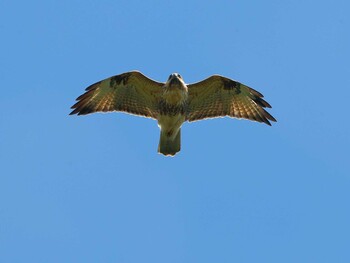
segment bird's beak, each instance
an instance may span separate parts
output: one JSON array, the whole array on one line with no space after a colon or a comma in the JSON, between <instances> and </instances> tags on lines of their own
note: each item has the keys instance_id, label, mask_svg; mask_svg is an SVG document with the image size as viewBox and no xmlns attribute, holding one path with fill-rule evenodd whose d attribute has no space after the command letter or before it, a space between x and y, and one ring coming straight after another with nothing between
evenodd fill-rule
<instances>
[{"instance_id":1,"label":"bird's beak","mask_svg":"<svg viewBox=\"0 0 350 263\"><path fill-rule=\"evenodd\" d=\"M181 82L179 78L174 74L175 75L172 75L168 81L169 85L178 84L182 83Z\"/></svg>"}]
</instances>

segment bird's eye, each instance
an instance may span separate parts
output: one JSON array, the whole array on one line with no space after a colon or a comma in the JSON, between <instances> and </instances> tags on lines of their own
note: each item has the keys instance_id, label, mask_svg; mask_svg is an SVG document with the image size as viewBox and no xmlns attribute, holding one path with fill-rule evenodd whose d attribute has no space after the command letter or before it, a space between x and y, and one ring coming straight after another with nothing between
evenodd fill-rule
<instances>
[{"instance_id":1,"label":"bird's eye","mask_svg":"<svg viewBox=\"0 0 350 263\"><path fill-rule=\"evenodd\" d=\"M182 79L181 75L179 74L177 74L178 77Z\"/></svg>"},{"instance_id":2,"label":"bird's eye","mask_svg":"<svg viewBox=\"0 0 350 263\"><path fill-rule=\"evenodd\" d=\"M172 75L173 74L169 75L168 81L172 76Z\"/></svg>"}]
</instances>

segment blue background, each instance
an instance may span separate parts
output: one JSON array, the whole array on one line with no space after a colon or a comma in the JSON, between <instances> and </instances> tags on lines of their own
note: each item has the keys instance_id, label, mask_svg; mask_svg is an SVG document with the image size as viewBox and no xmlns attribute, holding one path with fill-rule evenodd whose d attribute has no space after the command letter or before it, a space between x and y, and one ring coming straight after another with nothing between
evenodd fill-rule
<instances>
[{"instance_id":1,"label":"blue background","mask_svg":"<svg viewBox=\"0 0 350 263\"><path fill-rule=\"evenodd\" d=\"M0 72L1 76L0 121L0 262L240 262L350 262L350 190L349 134L350 40L349 0L263 1L169 1L103 0L17 1L1 0L0 5ZM101 79L130 70L139 70L154 80L165 81L170 73L179 72L187 83L197 82L213 74L219 74L235 79L260 91L273 107L269 112L279 120L271 127L259 123L225 118L184 124L182 131L182 150L175 158L167 158L157 154L159 130L155 121L120 113L68 116L70 107L87 86Z\"/></svg>"}]
</instances>

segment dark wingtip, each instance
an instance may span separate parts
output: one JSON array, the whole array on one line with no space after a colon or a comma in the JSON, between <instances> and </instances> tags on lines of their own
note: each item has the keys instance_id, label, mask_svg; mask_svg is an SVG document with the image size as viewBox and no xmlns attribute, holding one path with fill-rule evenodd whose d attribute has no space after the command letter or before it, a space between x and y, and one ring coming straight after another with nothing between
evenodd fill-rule
<instances>
[{"instance_id":1,"label":"dark wingtip","mask_svg":"<svg viewBox=\"0 0 350 263\"><path fill-rule=\"evenodd\" d=\"M99 81L95 83L90 85L86 88L85 87L85 91L89 91L95 89L97 85L98 86L102 81Z\"/></svg>"},{"instance_id":2,"label":"dark wingtip","mask_svg":"<svg viewBox=\"0 0 350 263\"><path fill-rule=\"evenodd\" d=\"M262 119L264 123L270 126L272 126L268 119L267 120L266 116L262 116L264 117Z\"/></svg>"},{"instance_id":3,"label":"dark wingtip","mask_svg":"<svg viewBox=\"0 0 350 263\"><path fill-rule=\"evenodd\" d=\"M271 121L276 122L278 121L271 115L270 114L271 118Z\"/></svg>"},{"instance_id":4,"label":"dark wingtip","mask_svg":"<svg viewBox=\"0 0 350 263\"><path fill-rule=\"evenodd\" d=\"M252 99L259 105L259 106L268 108L272 108L270 104L263 99L258 97Z\"/></svg>"},{"instance_id":5,"label":"dark wingtip","mask_svg":"<svg viewBox=\"0 0 350 263\"><path fill-rule=\"evenodd\" d=\"M270 122L271 121L276 122L277 120L263 108L261 107L259 108L258 109L260 113L261 118L262 117L263 122L270 126L272 126Z\"/></svg>"},{"instance_id":6,"label":"dark wingtip","mask_svg":"<svg viewBox=\"0 0 350 263\"><path fill-rule=\"evenodd\" d=\"M272 123L271 125L270 121L277 122L277 121L272 115L268 114L269 115L265 117L268 117L264 119L267 120L263 122L270 126L272 126Z\"/></svg>"},{"instance_id":7,"label":"dark wingtip","mask_svg":"<svg viewBox=\"0 0 350 263\"><path fill-rule=\"evenodd\" d=\"M263 99L260 99L264 106L264 107L271 108L273 107L268 103L268 102Z\"/></svg>"},{"instance_id":8,"label":"dark wingtip","mask_svg":"<svg viewBox=\"0 0 350 263\"><path fill-rule=\"evenodd\" d=\"M249 88L251 93L256 96L262 98L264 97L263 94L254 89L250 87Z\"/></svg>"},{"instance_id":9,"label":"dark wingtip","mask_svg":"<svg viewBox=\"0 0 350 263\"><path fill-rule=\"evenodd\" d=\"M78 111L79 110L75 109L68 114L70 115L74 115L78 113ZM72 107L72 109L73 109L73 108Z\"/></svg>"},{"instance_id":10,"label":"dark wingtip","mask_svg":"<svg viewBox=\"0 0 350 263\"><path fill-rule=\"evenodd\" d=\"M270 114L266 111L265 110L266 114L266 117L270 120L276 122L278 121Z\"/></svg>"}]
</instances>

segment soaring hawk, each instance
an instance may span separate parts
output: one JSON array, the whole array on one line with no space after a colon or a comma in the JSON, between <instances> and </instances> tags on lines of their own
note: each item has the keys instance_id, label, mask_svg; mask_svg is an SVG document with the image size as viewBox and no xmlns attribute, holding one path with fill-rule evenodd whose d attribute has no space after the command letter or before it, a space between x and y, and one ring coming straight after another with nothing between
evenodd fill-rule
<instances>
[{"instance_id":1,"label":"soaring hawk","mask_svg":"<svg viewBox=\"0 0 350 263\"><path fill-rule=\"evenodd\" d=\"M156 119L160 128L160 138L158 152L168 156L174 156L180 149L181 126L186 121L190 122L210 118L222 117L226 116L241 119L241 118L264 123L271 126L269 121L277 121L264 108L271 108L270 104L263 100L263 95L257 91L241 83L219 75L214 75L197 83L186 84L178 73L171 74L165 84L150 79L138 71L132 71L111 77L98 82L88 87L85 93L77 98L77 103L71 107L73 110L70 114L84 115L96 112L107 112L118 111L146 117Z\"/></svg>"}]
</instances>

